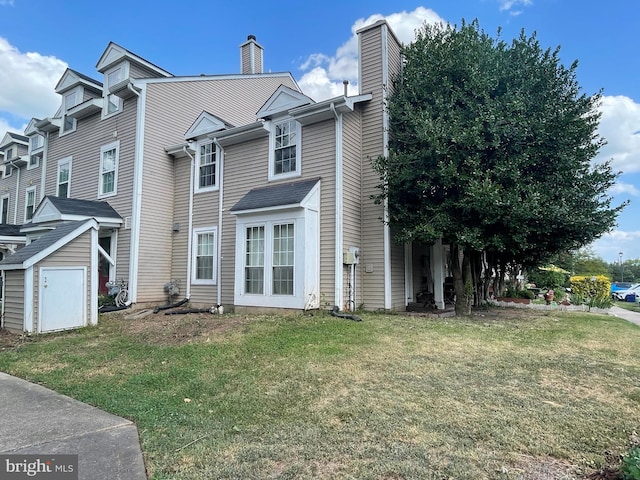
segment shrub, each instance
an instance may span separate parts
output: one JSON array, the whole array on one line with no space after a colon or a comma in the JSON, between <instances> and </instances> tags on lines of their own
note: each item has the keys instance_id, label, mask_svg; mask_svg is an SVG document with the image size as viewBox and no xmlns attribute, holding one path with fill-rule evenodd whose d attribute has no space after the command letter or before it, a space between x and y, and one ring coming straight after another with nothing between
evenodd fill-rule
<instances>
[{"instance_id":1,"label":"shrub","mask_svg":"<svg viewBox=\"0 0 640 480\"><path fill-rule=\"evenodd\" d=\"M534 299L535 295L532 291L524 289L519 289L515 287L508 286L504 293L504 297L511 298L519 298Z\"/></svg>"},{"instance_id":2,"label":"shrub","mask_svg":"<svg viewBox=\"0 0 640 480\"><path fill-rule=\"evenodd\" d=\"M612 304L610 293L610 281L608 277L602 276L574 276L570 278L573 303L585 303L590 307L609 308Z\"/></svg>"},{"instance_id":3,"label":"shrub","mask_svg":"<svg viewBox=\"0 0 640 480\"><path fill-rule=\"evenodd\" d=\"M640 480L640 446L635 445L631 447L626 455L623 456L622 461L621 470L624 480Z\"/></svg>"}]
</instances>

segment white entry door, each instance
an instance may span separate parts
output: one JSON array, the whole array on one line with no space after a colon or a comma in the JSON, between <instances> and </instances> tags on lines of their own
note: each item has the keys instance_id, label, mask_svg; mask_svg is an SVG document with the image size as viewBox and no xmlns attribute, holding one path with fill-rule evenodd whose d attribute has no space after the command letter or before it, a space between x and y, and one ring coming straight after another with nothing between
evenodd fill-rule
<instances>
[{"instance_id":1,"label":"white entry door","mask_svg":"<svg viewBox=\"0 0 640 480\"><path fill-rule=\"evenodd\" d=\"M87 314L86 301L88 292L86 283L87 273L87 267L41 267L39 271L39 315L40 327L39 331L43 332L68 329L87 325Z\"/></svg>"}]
</instances>

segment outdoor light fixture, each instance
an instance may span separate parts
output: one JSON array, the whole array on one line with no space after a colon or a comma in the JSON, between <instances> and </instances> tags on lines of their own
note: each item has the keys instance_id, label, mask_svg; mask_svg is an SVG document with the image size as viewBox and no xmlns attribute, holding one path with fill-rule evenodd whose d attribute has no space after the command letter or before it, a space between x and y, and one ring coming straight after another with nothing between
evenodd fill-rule
<instances>
[{"instance_id":1,"label":"outdoor light fixture","mask_svg":"<svg viewBox=\"0 0 640 480\"><path fill-rule=\"evenodd\" d=\"M623 267L622 261L623 253L621 250L619 253L619 261L621 276L621 282L625 281L624 280Z\"/></svg>"}]
</instances>

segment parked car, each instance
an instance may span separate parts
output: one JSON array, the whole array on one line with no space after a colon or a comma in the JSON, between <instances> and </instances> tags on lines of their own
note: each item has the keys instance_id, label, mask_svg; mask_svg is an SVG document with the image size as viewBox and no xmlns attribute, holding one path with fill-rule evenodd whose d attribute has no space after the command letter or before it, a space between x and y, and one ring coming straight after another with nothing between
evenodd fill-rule
<instances>
[{"instance_id":1,"label":"parked car","mask_svg":"<svg viewBox=\"0 0 640 480\"><path fill-rule=\"evenodd\" d=\"M631 294L635 294L636 296L640 296L640 284L634 284L629 288L625 290L618 290L612 293L616 300L624 301L625 300L627 295Z\"/></svg>"}]
</instances>

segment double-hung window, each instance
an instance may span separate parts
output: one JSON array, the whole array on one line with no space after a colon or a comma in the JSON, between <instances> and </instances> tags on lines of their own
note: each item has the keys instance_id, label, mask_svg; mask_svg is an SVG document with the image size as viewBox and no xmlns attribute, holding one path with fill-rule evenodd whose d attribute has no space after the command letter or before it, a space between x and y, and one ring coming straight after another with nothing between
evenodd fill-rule
<instances>
[{"instance_id":1,"label":"double-hung window","mask_svg":"<svg viewBox=\"0 0 640 480\"><path fill-rule=\"evenodd\" d=\"M0 202L0 223L5 224L9 223L8 222L9 200L10 199L9 195L5 195L1 197Z\"/></svg>"},{"instance_id":2,"label":"double-hung window","mask_svg":"<svg viewBox=\"0 0 640 480\"><path fill-rule=\"evenodd\" d=\"M264 235L265 231L265 226L254 226L246 228L245 251L244 286L245 293L252 294L264 294L264 263L265 257L264 255L265 241Z\"/></svg>"},{"instance_id":3,"label":"double-hung window","mask_svg":"<svg viewBox=\"0 0 640 480\"><path fill-rule=\"evenodd\" d=\"M63 112L62 126L60 130L60 134L61 136L76 130L76 119L67 115L68 110L81 103L82 99L83 91L81 87L77 87L64 95L63 100Z\"/></svg>"},{"instance_id":4,"label":"double-hung window","mask_svg":"<svg viewBox=\"0 0 640 480\"><path fill-rule=\"evenodd\" d=\"M274 295L294 295L294 223L288 223L286 224L277 224L273 225L273 251L272 274L272 291Z\"/></svg>"},{"instance_id":5,"label":"double-hung window","mask_svg":"<svg viewBox=\"0 0 640 480\"><path fill-rule=\"evenodd\" d=\"M297 121L289 119L284 121L274 123L272 127L270 152L269 159L269 178L274 179L298 176L301 174L300 143L300 127Z\"/></svg>"},{"instance_id":6,"label":"double-hung window","mask_svg":"<svg viewBox=\"0 0 640 480\"><path fill-rule=\"evenodd\" d=\"M58 162L57 183L57 196L60 198L70 198L71 167L72 163L72 157L68 157L63 159Z\"/></svg>"},{"instance_id":7,"label":"double-hung window","mask_svg":"<svg viewBox=\"0 0 640 480\"><path fill-rule=\"evenodd\" d=\"M44 154L44 137L39 134L35 134L30 137L29 146L29 160L27 169L37 168L39 166Z\"/></svg>"},{"instance_id":8,"label":"double-hung window","mask_svg":"<svg viewBox=\"0 0 640 480\"><path fill-rule=\"evenodd\" d=\"M105 197L115 195L117 192L117 181L119 154L119 141L101 147L99 187L98 197Z\"/></svg>"},{"instance_id":9,"label":"double-hung window","mask_svg":"<svg viewBox=\"0 0 640 480\"><path fill-rule=\"evenodd\" d=\"M217 187L217 150L216 145L211 142L199 143L197 163L198 167L195 192L213 190Z\"/></svg>"},{"instance_id":10,"label":"double-hung window","mask_svg":"<svg viewBox=\"0 0 640 480\"><path fill-rule=\"evenodd\" d=\"M25 222L31 220L33 216L35 210L36 194L36 187L35 186L26 189L25 198Z\"/></svg>"},{"instance_id":11,"label":"double-hung window","mask_svg":"<svg viewBox=\"0 0 640 480\"><path fill-rule=\"evenodd\" d=\"M192 280L193 284L215 284L217 271L217 229L214 227L194 228L193 235L192 270Z\"/></svg>"},{"instance_id":12,"label":"double-hung window","mask_svg":"<svg viewBox=\"0 0 640 480\"><path fill-rule=\"evenodd\" d=\"M126 65L122 64L108 70L105 74L105 83L104 87L105 95L105 103L103 113L103 117L109 116L117 113L121 111L123 107L123 100L117 96L109 93L109 88L125 79L126 71Z\"/></svg>"}]
</instances>

